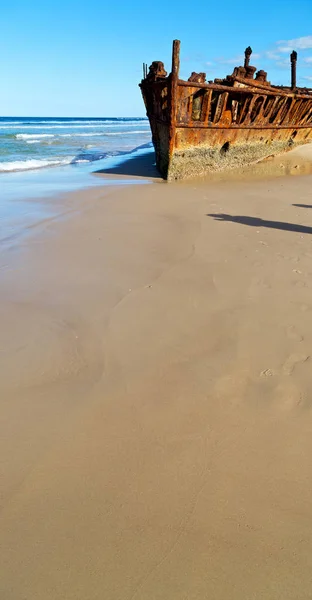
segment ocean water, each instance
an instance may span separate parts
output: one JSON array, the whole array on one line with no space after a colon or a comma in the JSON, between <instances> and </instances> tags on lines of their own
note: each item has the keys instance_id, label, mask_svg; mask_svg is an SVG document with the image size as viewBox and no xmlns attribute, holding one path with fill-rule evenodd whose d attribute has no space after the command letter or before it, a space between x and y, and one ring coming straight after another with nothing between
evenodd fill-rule
<instances>
[{"instance_id":1,"label":"ocean water","mask_svg":"<svg viewBox=\"0 0 312 600\"><path fill-rule=\"evenodd\" d=\"M98 177L93 174L97 171L108 169L121 165L124 161L153 151L148 120L143 118L40 118L0 117L0 248L23 235L42 219L61 214L62 208L55 200L58 194L90 187L119 184L149 183L148 179L138 178ZM1 255L0 251L0 276L1 274Z\"/></svg>"},{"instance_id":2,"label":"ocean water","mask_svg":"<svg viewBox=\"0 0 312 600\"><path fill-rule=\"evenodd\" d=\"M142 146L146 146L151 140L151 136L148 122L146 118L41 118L0 117L0 174L17 172L63 166L71 166L102 161L108 158L123 156Z\"/></svg>"}]
</instances>

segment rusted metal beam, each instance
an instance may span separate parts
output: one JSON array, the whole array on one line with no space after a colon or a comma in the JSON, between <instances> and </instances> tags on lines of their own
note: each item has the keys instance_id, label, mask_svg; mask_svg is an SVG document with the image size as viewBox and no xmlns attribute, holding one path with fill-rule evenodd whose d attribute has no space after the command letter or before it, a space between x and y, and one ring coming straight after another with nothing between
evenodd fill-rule
<instances>
[{"instance_id":1,"label":"rusted metal beam","mask_svg":"<svg viewBox=\"0 0 312 600\"><path fill-rule=\"evenodd\" d=\"M294 124L280 125L279 124L273 125L272 124L268 125L256 124L258 125L249 124L245 125L237 124L226 125L222 124L209 124L207 128L207 126L200 122L192 122L192 128L204 129L206 128L210 129L231 130L242 130L246 129L253 130L268 130L272 129L277 130L281 129L286 130L300 129L304 129L311 130L310 126L305 124L303 125L297 125L295 122ZM180 122L176 127L177 129L182 128L189 128L189 123L184 123Z\"/></svg>"},{"instance_id":2,"label":"rusted metal beam","mask_svg":"<svg viewBox=\"0 0 312 600\"><path fill-rule=\"evenodd\" d=\"M257 86L257 88L246 85L244 80L244 87L233 87L221 84L211 83L212 84L206 83L189 82L179 79L177 85L192 88L200 88L209 90L210 89L218 91L234 91L238 93L257 93L258 87L265 93L269 95L276 95L280 96L283 95L287 95L287 92L282 93L277 90L276 91L269 87L261 86ZM293 95L289 91L288 95Z\"/></svg>"},{"instance_id":3,"label":"rusted metal beam","mask_svg":"<svg viewBox=\"0 0 312 600\"><path fill-rule=\"evenodd\" d=\"M228 125L220 124L208 124L208 128L203 122L194 121L192 124L192 128L197 129L203 129L236 130L242 130L246 129L251 130L268 130L272 129L276 130L281 129L285 130L304 129L310 130L312 128L307 124L299 125L297 123L291 124L289 123L284 125L274 124L267 125L263 124L255 124L257 125L249 124L245 125L239 124L232 124ZM190 126L189 122L180 122L176 125L175 129L184 128L189 128ZM149 114L149 118L154 121L159 123L163 123L162 120Z\"/></svg>"},{"instance_id":4,"label":"rusted metal beam","mask_svg":"<svg viewBox=\"0 0 312 600\"><path fill-rule=\"evenodd\" d=\"M229 89L238 93L257 93L258 87L263 90L261 93L272 96L276 96L280 97L283 96L294 97L294 93L289 88L289 91L280 91L276 88L263 86L257 86L257 88L248 86L242 87L232 88L229 86L218 84L213 83L209 84L204 83L204 84L193 82L192 83L179 79L178 85L191 88L203 88L208 90L210 89L218 91L229 91ZM304 94L300 93L297 98L308 99L312 99L312 94Z\"/></svg>"}]
</instances>

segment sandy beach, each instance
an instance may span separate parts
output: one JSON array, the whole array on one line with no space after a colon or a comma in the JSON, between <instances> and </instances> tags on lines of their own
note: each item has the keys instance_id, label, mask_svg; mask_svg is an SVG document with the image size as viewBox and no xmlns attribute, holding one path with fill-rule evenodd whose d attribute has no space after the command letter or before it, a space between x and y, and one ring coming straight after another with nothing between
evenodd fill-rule
<instances>
[{"instance_id":1,"label":"sandy beach","mask_svg":"<svg viewBox=\"0 0 312 600\"><path fill-rule=\"evenodd\" d=\"M6 600L305 600L311 596L312 578L312 276L312 225L311 176L167 184L158 179L149 164L149 185L98 187L49 199L55 213L35 223L23 234L5 241L0 253L0 280L1 516L1 599Z\"/></svg>"}]
</instances>

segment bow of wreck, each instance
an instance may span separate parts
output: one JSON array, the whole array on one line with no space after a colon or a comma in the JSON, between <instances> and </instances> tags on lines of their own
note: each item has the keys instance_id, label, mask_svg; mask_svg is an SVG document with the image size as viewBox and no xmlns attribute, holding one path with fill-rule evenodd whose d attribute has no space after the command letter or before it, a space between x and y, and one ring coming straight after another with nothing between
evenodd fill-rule
<instances>
[{"instance_id":1,"label":"bow of wreck","mask_svg":"<svg viewBox=\"0 0 312 600\"><path fill-rule=\"evenodd\" d=\"M179 63L180 41L174 40L173 45L171 72L168 76L161 61L153 61L147 73L147 65L143 64L143 78L140 85L151 128L158 170L165 179L180 179L222 169L233 168L259 160L276 153L288 150L296 144L303 144L312 140L312 90L307 88L298 88L296 84L296 73L297 53L293 52L290 57L291 71L291 83L289 87L272 85L267 79L267 73L250 65L251 47L246 48L244 66L236 67L232 74L223 79L206 82L206 74L193 72L187 82L179 78Z\"/></svg>"}]
</instances>

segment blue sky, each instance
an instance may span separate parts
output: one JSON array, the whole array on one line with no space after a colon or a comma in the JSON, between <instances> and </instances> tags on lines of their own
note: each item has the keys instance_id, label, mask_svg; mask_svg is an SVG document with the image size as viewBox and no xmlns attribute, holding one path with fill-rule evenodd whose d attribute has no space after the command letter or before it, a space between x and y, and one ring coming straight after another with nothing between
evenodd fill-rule
<instances>
[{"instance_id":1,"label":"blue sky","mask_svg":"<svg viewBox=\"0 0 312 600\"><path fill-rule=\"evenodd\" d=\"M1 74L0 116L144 116L144 109L137 83L142 77L142 61L162 60L170 71L172 39L181 39L181 78L187 78L192 71L206 71L208 79L225 76L241 61L242 51L250 44L255 52L250 63L268 71L268 77L274 84L289 83L289 54L292 49L298 49L298 85L312 86L312 0L274 0L270 2L233 2L233 0L188 2L173 0L161 0L151 3L140 0L125 1L87 0L7 0L1 7L1 33L0 40Z\"/></svg>"}]
</instances>

